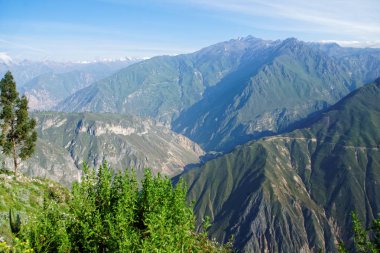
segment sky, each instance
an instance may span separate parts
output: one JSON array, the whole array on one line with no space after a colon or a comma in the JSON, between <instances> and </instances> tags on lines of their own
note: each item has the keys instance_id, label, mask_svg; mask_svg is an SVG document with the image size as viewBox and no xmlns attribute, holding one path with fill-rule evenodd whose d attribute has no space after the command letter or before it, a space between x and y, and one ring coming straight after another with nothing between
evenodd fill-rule
<instances>
[{"instance_id":1,"label":"sky","mask_svg":"<svg viewBox=\"0 0 380 253\"><path fill-rule=\"evenodd\" d=\"M366 47L380 47L380 0L244 0L96 0L0 0L0 59L7 60L17 59L67 61L86 61L127 57L143 58L158 55L173 55L192 52L215 43L249 35L260 38L274 40L295 37L303 41L326 42L336 42L343 46Z\"/></svg>"}]
</instances>

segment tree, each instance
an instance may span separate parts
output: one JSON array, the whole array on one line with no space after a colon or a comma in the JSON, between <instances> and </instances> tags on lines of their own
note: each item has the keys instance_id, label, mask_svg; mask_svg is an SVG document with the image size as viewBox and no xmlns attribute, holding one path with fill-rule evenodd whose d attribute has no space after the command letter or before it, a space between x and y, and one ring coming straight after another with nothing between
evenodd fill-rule
<instances>
[{"instance_id":1,"label":"tree","mask_svg":"<svg viewBox=\"0 0 380 253\"><path fill-rule=\"evenodd\" d=\"M28 116L28 102L25 96L20 97L16 89L16 84L10 71L8 71L0 82L1 95L0 96L0 106L2 107L2 111L0 115L0 125L1 129L0 144L2 146L4 155L12 155L13 159L15 175L17 176L18 158L24 160L31 156L34 152L37 138L37 132L35 131L36 121Z\"/></svg>"}]
</instances>

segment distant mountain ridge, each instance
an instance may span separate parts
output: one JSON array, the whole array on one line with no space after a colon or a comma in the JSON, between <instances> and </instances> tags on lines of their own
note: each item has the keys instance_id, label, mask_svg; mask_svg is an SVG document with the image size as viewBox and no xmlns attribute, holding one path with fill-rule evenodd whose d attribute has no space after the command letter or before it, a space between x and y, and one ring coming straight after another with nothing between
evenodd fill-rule
<instances>
[{"instance_id":1,"label":"distant mountain ridge","mask_svg":"<svg viewBox=\"0 0 380 253\"><path fill-rule=\"evenodd\" d=\"M10 61L6 63L0 63L0 75L3 76L7 70L11 71L17 84L17 87L21 94L25 94L29 100L29 107L33 110L47 110L56 105L70 95L79 90L89 85L93 82L106 77L121 69L139 61L139 59L132 59L126 58L121 60L109 61L111 60L80 63L43 61L43 62L26 61L16 62Z\"/></svg>"},{"instance_id":2,"label":"distant mountain ridge","mask_svg":"<svg viewBox=\"0 0 380 253\"><path fill-rule=\"evenodd\" d=\"M195 201L195 211L199 219L207 214L213 221L210 231L211 235L221 241L227 241L232 234L235 238L235 247L244 252L317 252L321 250L325 252L337 252L337 241L343 241L346 245L352 243L352 224L350 212L355 210L364 224L369 225L380 211L380 131L380 78L374 83L363 87L351 93L329 109L306 127L286 134L264 138L237 147L230 153L207 162L203 166L186 171L174 179L183 178L190 186L188 195L189 201Z\"/></svg>"},{"instance_id":3,"label":"distant mountain ridge","mask_svg":"<svg viewBox=\"0 0 380 253\"><path fill-rule=\"evenodd\" d=\"M306 43L300 42L295 39L289 39L270 47L267 51L263 51L264 56L254 56L242 67L222 81L216 97L213 91L198 103L186 110L181 115L173 124L173 129L184 134L202 145L207 150L230 150L236 145L269 133L279 133L295 122L314 112L325 108L339 99L349 92L352 86L358 86L335 61L319 51L309 47ZM258 60L265 60L254 67Z\"/></svg>"},{"instance_id":4,"label":"distant mountain ridge","mask_svg":"<svg viewBox=\"0 0 380 253\"><path fill-rule=\"evenodd\" d=\"M187 136L199 144L207 151L228 151L238 144L263 136L284 131L300 120L315 112L324 109L367 81L372 81L380 71L380 49L343 49L336 45L323 45L306 43L293 38L274 41L263 40L248 36L248 37L219 43L190 54L174 56L155 57L128 67L107 78L93 84L67 98L54 109L64 111L83 111L125 113L154 118L166 124L170 124L174 130Z\"/></svg>"},{"instance_id":5,"label":"distant mountain ridge","mask_svg":"<svg viewBox=\"0 0 380 253\"><path fill-rule=\"evenodd\" d=\"M56 73L50 73L42 74L24 84L20 89L22 94L24 94L28 97L29 107L33 110L47 110L53 107L70 95L83 88L89 85L100 78L98 75L90 72L76 71L69 72L54 74Z\"/></svg>"},{"instance_id":6,"label":"distant mountain ridge","mask_svg":"<svg viewBox=\"0 0 380 253\"><path fill-rule=\"evenodd\" d=\"M120 71L114 75L78 92L59 105L56 109L64 111L88 111L122 113L130 113L155 118L168 123L178 116L180 112L201 99L206 89L215 85L228 73L238 67L240 59L248 47L255 51L264 46L266 42L255 38L251 37L244 40L240 40L220 43L212 47L206 48L192 54L173 56L161 56L140 62Z\"/></svg>"},{"instance_id":7,"label":"distant mountain ridge","mask_svg":"<svg viewBox=\"0 0 380 253\"><path fill-rule=\"evenodd\" d=\"M31 114L37 121L38 140L35 155L20 165L22 171L31 176L45 177L67 185L81 178L82 163L84 162L96 168L106 160L112 168L117 169L135 168L138 179L142 175L144 168L151 168L154 173L160 173L164 175L172 176L181 172L187 164L199 163L199 159L205 152L196 144L184 136L175 133L161 124L148 119L144 119L134 116L106 114L82 113L73 113L42 112ZM10 169L12 164L10 159L6 160Z\"/></svg>"},{"instance_id":8,"label":"distant mountain ridge","mask_svg":"<svg viewBox=\"0 0 380 253\"><path fill-rule=\"evenodd\" d=\"M90 62L67 62L45 61L34 61L30 60L14 61L10 61L7 63L0 63L0 74L3 76L7 71L11 71L14 77L17 84L18 88L20 88L27 82L43 74L52 73L60 74L77 70L78 71L84 71L96 73L99 75L103 75L104 77L113 72L129 65L136 62L140 61L142 59L126 58L124 59L112 60L102 60Z\"/></svg>"}]
</instances>

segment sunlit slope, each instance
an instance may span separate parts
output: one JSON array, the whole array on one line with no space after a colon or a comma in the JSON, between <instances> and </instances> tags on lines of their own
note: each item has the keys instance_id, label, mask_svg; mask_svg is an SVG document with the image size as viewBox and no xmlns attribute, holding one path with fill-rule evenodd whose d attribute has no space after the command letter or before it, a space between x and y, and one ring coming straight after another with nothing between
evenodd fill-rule
<instances>
[{"instance_id":1,"label":"sunlit slope","mask_svg":"<svg viewBox=\"0 0 380 253\"><path fill-rule=\"evenodd\" d=\"M249 37L219 43L190 54L156 57L132 65L75 93L57 106L57 110L82 112L84 111L121 113L153 118L171 126L173 130L183 134L199 144L207 151L228 151L237 145L270 134L283 132L293 127L296 122L335 103L354 89L373 79L371 77L380 72L380 50L350 49L344 50L338 46L327 48L321 47L292 38L281 41L268 41Z\"/></svg>"},{"instance_id":2,"label":"sunlit slope","mask_svg":"<svg viewBox=\"0 0 380 253\"><path fill-rule=\"evenodd\" d=\"M120 169L135 168L138 178L142 175L144 168L151 168L155 174L159 172L166 175L174 175L180 173L186 165L199 162L199 157L204 154L203 150L196 144L184 136L176 133L161 124L157 123L152 120L140 118L135 116L108 114L78 113L65 113L47 112L45 113L33 113L32 115L37 121L37 130L39 138L36 149L36 153L29 159L21 164L21 169L29 175L47 177L65 184L69 184L80 177L83 162L87 162L91 166L98 166L107 160L111 167ZM9 168L13 164L8 160Z\"/></svg>"}]
</instances>

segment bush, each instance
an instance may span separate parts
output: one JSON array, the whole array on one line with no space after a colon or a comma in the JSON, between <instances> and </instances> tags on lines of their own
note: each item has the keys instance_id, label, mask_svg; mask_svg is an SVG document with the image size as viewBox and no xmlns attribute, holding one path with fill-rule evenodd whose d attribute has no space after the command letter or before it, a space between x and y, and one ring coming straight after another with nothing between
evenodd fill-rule
<instances>
[{"instance_id":1,"label":"bush","mask_svg":"<svg viewBox=\"0 0 380 253\"><path fill-rule=\"evenodd\" d=\"M13 241L13 245L9 245L5 242L0 242L0 252L3 253L31 253L35 251L30 247L30 246L28 241L21 241L19 238L15 237Z\"/></svg>"},{"instance_id":2,"label":"bush","mask_svg":"<svg viewBox=\"0 0 380 253\"><path fill-rule=\"evenodd\" d=\"M339 252L344 253L352 252L363 253L376 253L380 252L380 213L378 219L374 220L372 224L369 229L364 229L362 224L357 215L354 211L352 217L354 237L354 248L350 250L347 250L343 243L339 243L338 248Z\"/></svg>"},{"instance_id":3,"label":"bush","mask_svg":"<svg viewBox=\"0 0 380 253\"><path fill-rule=\"evenodd\" d=\"M45 198L43 211L34 218L22 231L25 238L29 240L35 252L165 252L210 252L227 250L214 242L208 241L206 232L198 234L194 232L195 219L191 208L187 206L185 199L187 189L182 182L173 187L169 178L159 176L153 177L151 170L146 170L141 189L140 190L134 172L118 172L115 176L105 163L97 172L84 165L84 175L81 182L73 185L71 198L64 203L60 203L52 199Z\"/></svg>"}]
</instances>

